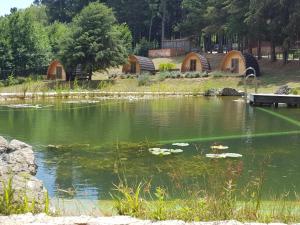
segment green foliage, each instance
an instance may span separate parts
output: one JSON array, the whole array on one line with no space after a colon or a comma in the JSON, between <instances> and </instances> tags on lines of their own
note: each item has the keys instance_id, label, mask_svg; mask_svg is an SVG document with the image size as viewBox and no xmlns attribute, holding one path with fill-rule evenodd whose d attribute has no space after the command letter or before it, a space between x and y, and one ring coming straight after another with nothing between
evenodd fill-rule
<instances>
[{"instance_id":1,"label":"green foliage","mask_svg":"<svg viewBox=\"0 0 300 225\"><path fill-rule=\"evenodd\" d=\"M137 43L134 49L134 54L137 55L142 56L146 56L147 58L148 54L148 51L151 49L156 49L158 46L157 42L153 41L154 42L149 41L145 38L143 38L138 42L140 43Z\"/></svg>"},{"instance_id":2,"label":"green foliage","mask_svg":"<svg viewBox=\"0 0 300 225\"><path fill-rule=\"evenodd\" d=\"M127 24L125 23L121 24L117 24L113 27L116 33L120 35L119 38L122 42L122 44L126 49L128 54L131 54L133 52L132 43L133 41L132 34Z\"/></svg>"},{"instance_id":3,"label":"green foliage","mask_svg":"<svg viewBox=\"0 0 300 225\"><path fill-rule=\"evenodd\" d=\"M53 58L58 58L59 56L60 51L64 41L69 37L71 31L67 24L58 22L57 21L47 27L50 45L51 45Z\"/></svg>"},{"instance_id":4,"label":"green foliage","mask_svg":"<svg viewBox=\"0 0 300 225\"><path fill-rule=\"evenodd\" d=\"M125 40L119 38L122 37L122 33L117 29L115 29L116 21L112 10L103 4L99 3L91 3L86 7L76 16L72 22L72 32L70 36L63 44L63 50L61 54L62 61L63 61L67 68L73 68L78 64L82 64L84 72L90 73L97 70L104 70L110 67L115 67L125 62L127 55L126 46L123 46Z\"/></svg>"},{"instance_id":5,"label":"green foliage","mask_svg":"<svg viewBox=\"0 0 300 225\"><path fill-rule=\"evenodd\" d=\"M142 74L138 76L138 86L146 86L150 85L150 75L148 74Z\"/></svg>"},{"instance_id":6,"label":"green foliage","mask_svg":"<svg viewBox=\"0 0 300 225\"><path fill-rule=\"evenodd\" d=\"M159 70L162 71L168 71L172 70L176 68L176 64L172 63L163 63L159 65Z\"/></svg>"},{"instance_id":7,"label":"green foliage","mask_svg":"<svg viewBox=\"0 0 300 225\"><path fill-rule=\"evenodd\" d=\"M37 213L42 212L38 209L37 209L35 200L33 200L30 204L26 194L22 195L17 195L12 185L13 179L11 178L7 180L7 183L2 182L2 190L3 192L1 196L0 194L0 215L24 214L27 213ZM45 198L44 213L49 213L49 204L50 204L48 195L46 195Z\"/></svg>"},{"instance_id":8,"label":"green foliage","mask_svg":"<svg viewBox=\"0 0 300 225\"><path fill-rule=\"evenodd\" d=\"M144 207L143 205L143 201L140 196L143 185L140 182L136 188L130 188L126 185L123 184L115 185L115 190L117 193L116 195L112 195L112 196L115 201L115 208L117 211L119 215L123 215L138 216L141 211L142 211Z\"/></svg>"}]
</instances>

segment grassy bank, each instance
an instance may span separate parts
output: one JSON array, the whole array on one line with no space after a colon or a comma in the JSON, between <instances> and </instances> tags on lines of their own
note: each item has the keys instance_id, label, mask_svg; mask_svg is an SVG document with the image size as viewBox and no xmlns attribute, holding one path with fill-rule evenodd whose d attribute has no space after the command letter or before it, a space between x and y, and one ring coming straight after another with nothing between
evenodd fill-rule
<instances>
[{"instance_id":1,"label":"grassy bank","mask_svg":"<svg viewBox=\"0 0 300 225\"><path fill-rule=\"evenodd\" d=\"M121 79L125 77L119 77L108 83L102 83L98 85L83 85L77 83L70 88L69 84L62 86L55 83L41 80L26 79L26 82L14 85L13 81L11 86L0 87L0 93L10 93L14 92L18 93L35 92L46 92L53 91L57 92L75 90L91 90L114 92L196 92L194 93L204 92L211 88L219 88L230 87L240 90L244 90L243 82L243 78L234 76L214 70L208 77L204 76L192 78L170 78L162 79L162 76L158 74L149 78L149 82L143 85L141 85L139 80L135 78ZM291 87L300 91L300 67L299 63L291 63L287 65L284 65L280 62L272 63L266 60L262 60L260 64L263 75L258 79L259 87L258 91L262 93L274 93L281 85L288 85ZM178 69L180 67L181 57L166 59L154 59L154 62L158 68L160 63L170 62L175 64ZM108 74L95 73L93 80L108 80ZM120 68L119 68L108 71L111 73L116 73L120 72ZM254 87L250 81L249 92L254 91Z\"/></svg>"}]
</instances>

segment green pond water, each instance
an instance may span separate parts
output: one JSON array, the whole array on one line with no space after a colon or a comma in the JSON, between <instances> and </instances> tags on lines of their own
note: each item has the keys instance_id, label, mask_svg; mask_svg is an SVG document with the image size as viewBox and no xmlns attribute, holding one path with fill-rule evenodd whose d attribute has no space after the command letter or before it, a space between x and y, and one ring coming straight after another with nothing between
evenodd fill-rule
<instances>
[{"instance_id":1,"label":"green pond water","mask_svg":"<svg viewBox=\"0 0 300 225\"><path fill-rule=\"evenodd\" d=\"M263 187L263 199L270 199L287 191L300 192L300 110L285 108L274 109L270 108L254 108L247 105L240 98L213 98L195 97L193 98L171 98L133 101L125 100L103 100L92 103L72 103L67 100L34 102L28 102L32 104L40 104L43 108L12 108L4 104L0 105L0 135L21 140L34 146L37 162L39 167L37 176L42 180L49 191L51 197L57 196L80 199L109 199L114 186L124 174L130 184L135 184L141 181L151 181L151 187L164 186L173 198L186 197L190 194L187 190L214 190L225 177L239 177L238 183L241 188L246 185L263 171L265 180ZM212 153L211 146L216 143L230 147L222 152L243 154L241 159L222 159L214 160L206 158L205 154ZM186 142L191 144L187 147L179 147L185 152L162 157L153 155L147 150L151 147L175 148L171 144L176 142Z\"/></svg>"}]
</instances>

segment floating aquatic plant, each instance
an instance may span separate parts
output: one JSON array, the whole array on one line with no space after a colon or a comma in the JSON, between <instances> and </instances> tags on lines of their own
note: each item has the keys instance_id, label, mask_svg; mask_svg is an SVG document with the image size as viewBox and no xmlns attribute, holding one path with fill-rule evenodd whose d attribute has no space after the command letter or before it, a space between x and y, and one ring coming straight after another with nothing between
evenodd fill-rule
<instances>
[{"instance_id":1,"label":"floating aquatic plant","mask_svg":"<svg viewBox=\"0 0 300 225\"><path fill-rule=\"evenodd\" d=\"M151 154L156 155L160 155L165 156L173 154L181 153L184 151L181 149L168 149L154 148L150 148L149 151Z\"/></svg>"},{"instance_id":2,"label":"floating aquatic plant","mask_svg":"<svg viewBox=\"0 0 300 225\"><path fill-rule=\"evenodd\" d=\"M210 147L212 148L210 149L219 150L226 150L230 148L228 146L218 145L214 145Z\"/></svg>"},{"instance_id":3,"label":"floating aquatic plant","mask_svg":"<svg viewBox=\"0 0 300 225\"><path fill-rule=\"evenodd\" d=\"M37 105L25 104L17 104L13 105L6 105L6 107L11 108L19 109L20 108L34 108L39 109L49 107L53 107L53 105L47 105L43 106L38 104Z\"/></svg>"},{"instance_id":4,"label":"floating aquatic plant","mask_svg":"<svg viewBox=\"0 0 300 225\"><path fill-rule=\"evenodd\" d=\"M190 145L187 143L175 143L171 145L175 146L184 147L186 147Z\"/></svg>"},{"instance_id":5,"label":"floating aquatic plant","mask_svg":"<svg viewBox=\"0 0 300 225\"><path fill-rule=\"evenodd\" d=\"M171 149L171 151L170 149L171 153L182 153L184 151L181 149Z\"/></svg>"},{"instance_id":6,"label":"floating aquatic plant","mask_svg":"<svg viewBox=\"0 0 300 225\"><path fill-rule=\"evenodd\" d=\"M70 104L93 104L98 103L101 101L89 100L81 100L75 101L77 100L73 100L71 101L66 101L63 103Z\"/></svg>"},{"instance_id":7,"label":"floating aquatic plant","mask_svg":"<svg viewBox=\"0 0 300 225\"><path fill-rule=\"evenodd\" d=\"M244 157L240 154L234 153L225 153L221 154L206 154L206 157L209 158L219 159L222 158L239 158Z\"/></svg>"}]
</instances>

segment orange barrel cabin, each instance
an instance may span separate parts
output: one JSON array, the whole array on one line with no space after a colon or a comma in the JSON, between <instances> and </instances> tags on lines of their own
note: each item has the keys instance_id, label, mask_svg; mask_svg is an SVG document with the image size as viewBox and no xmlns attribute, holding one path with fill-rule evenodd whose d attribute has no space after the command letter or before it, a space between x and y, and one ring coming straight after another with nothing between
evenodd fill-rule
<instances>
[{"instance_id":1,"label":"orange barrel cabin","mask_svg":"<svg viewBox=\"0 0 300 225\"><path fill-rule=\"evenodd\" d=\"M153 61L149 58L140 56L130 55L128 58L128 63L124 65L123 66L122 72L128 74L128 73L133 74L140 74L144 72L148 72L152 74L155 74L155 67Z\"/></svg>"},{"instance_id":2,"label":"orange barrel cabin","mask_svg":"<svg viewBox=\"0 0 300 225\"><path fill-rule=\"evenodd\" d=\"M221 71L235 73L239 75L244 75L245 70L250 67L254 68L257 76L260 76L261 74L259 65L255 57L252 55L248 53L243 53L239 51L234 50L229 52L224 56L224 57L222 62L220 68ZM254 72L252 71L248 71L247 74L252 73Z\"/></svg>"},{"instance_id":3,"label":"orange barrel cabin","mask_svg":"<svg viewBox=\"0 0 300 225\"><path fill-rule=\"evenodd\" d=\"M47 73L47 79L50 80L65 80L67 79L65 70L61 62L57 60L55 60L49 65Z\"/></svg>"},{"instance_id":4,"label":"orange barrel cabin","mask_svg":"<svg viewBox=\"0 0 300 225\"><path fill-rule=\"evenodd\" d=\"M181 69L181 72L200 71L201 72L210 71L210 65L206 57L194 52L190 52L192 53L187 54L183 61Z\"/></svg>"}]
</instances>

